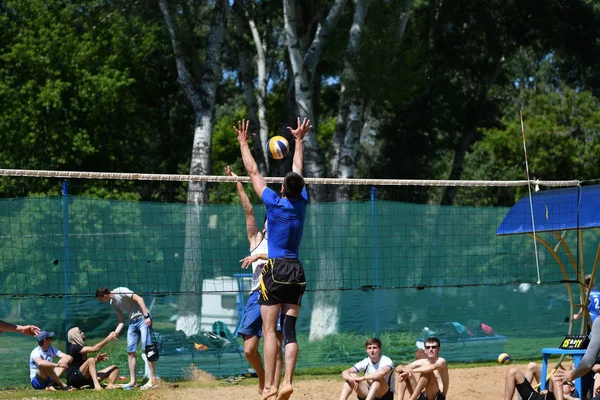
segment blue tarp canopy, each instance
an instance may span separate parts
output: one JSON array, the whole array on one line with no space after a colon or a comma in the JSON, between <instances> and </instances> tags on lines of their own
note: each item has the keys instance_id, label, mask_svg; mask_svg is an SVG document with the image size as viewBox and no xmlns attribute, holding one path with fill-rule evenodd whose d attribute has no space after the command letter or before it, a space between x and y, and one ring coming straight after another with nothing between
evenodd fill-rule
<instances>
[{"instance_id":1,"label":"blue tarp canopy","mask_svg":"<svg viewBox=\"0 0 600 400\"><path fill-rule=\"evenodd\" d=\"M600 227L600 185L575 187L537 192L532 195L533 212L536 232L546 232ZM521 199L510 209L497 230L496 235L524 234L533 232L529 195Z\"/></svg>"}]
</instances>

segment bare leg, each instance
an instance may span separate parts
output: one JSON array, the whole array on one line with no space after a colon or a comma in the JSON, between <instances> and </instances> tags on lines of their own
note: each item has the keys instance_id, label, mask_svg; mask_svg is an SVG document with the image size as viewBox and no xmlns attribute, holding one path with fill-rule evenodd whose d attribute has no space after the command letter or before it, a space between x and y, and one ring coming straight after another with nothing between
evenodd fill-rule
<instances>
[{"instance_id":1,"label":"bare leg","mask_svg":"<svg viewBox=\"0 0 600 400\"><path fill-rule=\"evenodd\" d=\"M260 306L263 323L263 332L264 344L263 348L264 354L264 361L265 381L262 395L263 399L267 399L273 396L277 395L277 389L274 384L275 373L277 360L277 352L281 350L277 348L277 338L276 329L279 312L281 305L278 304L274 305L262 305Z\"/></svg>"},{"instance_id":2,"label":"bare leg","mask_svg":"<svg viewBox=\"0 0 600 400\"><path fill-rule=\"evenodd\" d=\"M434 399L437 392L437 381L435 377L432 373L429 374L421 373L419 378L409 399L410 400L416 400L420 396L423 391L426 391L426 399ZM430 396L430 383L432 383L432 380L435 381L435 392L433 396Z\"/></svg>"},{"instance_id":3,"label":"bare leg","mask_svg":"<svg viewBox=\"0 0 600 400\"><path fill-rule=\"evenodd\" d=\"M158 380L156 377L156 361L148 361L148 363L150 371L150 380L152 383L152 385L158 385Z\"/></svg>"},{"instance_id":4,"label":"bare leg","mask_svg":"<svg viewBox=\"0 0 600 400\"><path fill-rule=\"evenodd\" d=\"M97 374L96 364L96 360L94 357L90 357L80 366L80 370L83 376L87 378L91 378L94 384L94 390L103 390L98 380Z\"/></svg>"},{"instance_id":5,"label":"bare leg","mask_svg":"<svg viewBox=\"0 0 600 400\"><path fill-rule=\"evenodd\" d=\"M512 400L516 389L516 384L520 384L525 381L525 377L517 368L513 367L509 369L507 374L505 388L505 393L504 400Z\"/></svg>"},{"instance_id":6,"label":"bare leg","mask_svg":"<svg viewBox=\"0 0 600 400\"><path fill-rule=\"evenodd\" d=\"M108 377L108 383L106 388L109 389L115 389L118 387L114 385L114 383L118 377L119 371L119 370L114 364L113 366L107 367L100 371L98 371L98 377L99 381L102 381Z\"/></svg>"},{"instance_id":7,"label":"bare leg","mask_svg":"<svg viewBox=\"0 0 600 400\"><path fill-rule=\"evenodd\" d=\"M67 387L66 386L62 381L61 382L55 371L55 368L49 367L40 367L38 370L37 375L43 380L50 378L54 383L58 385L62 388L63 388ZM53 390L54 388L50 386L45 389L48 390Z\"/></svg>"},{"instance_id":8,"label":"bare leg","mask_svg":"<svg viewBox=\"0 0 600 400\"><path fill-rule=\"evenodd\" d=\"M355 383L357 382L351 380L349 381L344 380L344 384L341 391L340 396L340 400L347 400L354 390L359 398L366 398L368 395L368 388L365 382L361 382ZM353 377L358 377L358 374L354 373L349 373Z\"/></svg>"},{"instance_id":9,"label":"bare leg","mask_svg":"<svg viewBox=\"0 0 600 400\"><path fill-rule=\"evenodd\" d=\"M283 369L283 361L282 350L281 352L283 342L282 333L278 331L277 333L277 362L275 372L275 379L274 384L276 389L278 390L280 386L281 382L282 375Z\"/></svg>"},{"instance_id":10,"label":"bare leg","mask_svg":"<svg viewBox=\"0 0 600 400\"><path fill-rule=\"evenodd\" d=\"M398 395L398 400L404 400L404 396L407 389L409 393L409 397L414 393L417 382L413 374L403 380L397 379L397 389L396 391ZM401 374L399 373L405 372L405 366L398 366L396 369L396 373Z\"/></svg>"},{"instance_id":11,"label":"bare leg","mask_svg":"<svg viewBox=\"0 0 600 400\"><path fill-rule=\"evenodd\" d=\"M128 353L128 364L130 372L130 381L127 385L134 386L136 382L136 368L137 364L136 359L136 354L135 352L132 352Z\"/></svg>"},{"instance_id":12,"label":"bare leg","mask_svg":"<svg viewBox=\"0 0 600 400\"><path fill-rule=\"evenodd\" d=\"M252 367L256 372L258 379L258 390L259 394L262 394L264 388L265 376L265 371L262 365L262 360L258 349L259 345L260 337L256 335L244 335L244 354L247 360Z\"/></svg>"},{"instance_id":13,"label":"bare leg","mask_svg":"<svg viewBox=\"0 0 600 400\"><path fill-rule=\"evenodd\" d=\"M353 389L348 382L344 381L344 382L340 396L339 400L347 400L352 393Z\"/></svg>"},{"instance_id":14,"label":"bare leg","mask_svg":"<svg viewBox=\"0 0 600 400\"><path fill-rule=\"evenodd\" d=\"M60 367L55 367L54 370L55 374L59 379L66 370L66 368Z\"/></svg>"},{"instance_id":15,"label":"bare leg","mask_svg":"<svg viewBox=\"0 0 600 400\"><path fill-rule=\"evenodd\" d=\"M276 399L278 400L287 400L292 395L293 391L292 381L298 356L298 342L288 343L285 346L285 371L283 384ZM284 304L282 311L287 316L298 317L300 306L292 304Z\"/></svg>"},{"instance_id":16,"label":"bare leg","mask_svg":"<svg viewBox=\"0 0 600 400\"><path fill-rule=\"evenodd\" d=\"M538 364L534 362L530 362L527 366L527 369L525 375L525 379L528 380L533 386L534 380L533 382L534 378L538 383L541 383L541 368Z\"/></svg>"},{"instance_id":17,"label":"bare leg","mask_svg":"<svg viewBox=\"0 0 600 400\"><path fill-rule=\"evenodd\" d=\"M376 381L372 381L371 386L369 389L368 394L365 400L373 400L376 398L381 398L389 391L389 387L387 383L383 380L374 380Z\"/></svg>"}]
</instances>

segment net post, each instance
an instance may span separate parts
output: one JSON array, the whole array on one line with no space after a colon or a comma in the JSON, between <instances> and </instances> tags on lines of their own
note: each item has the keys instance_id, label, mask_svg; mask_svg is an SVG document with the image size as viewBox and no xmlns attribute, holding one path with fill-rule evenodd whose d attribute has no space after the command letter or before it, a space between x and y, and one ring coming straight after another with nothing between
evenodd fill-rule
<instances>
[{"instance_id":1,"label":"net post","mask_svg":"<svg viewBox=\"0 0 600 400\"><path fill-rule=\"evenodd\" d=\"M70 292L69 267L69 226L68 187L68 183L65 179L62 183L62 197L61 204L62 202L63 232L63 241L64 267L63 271L64 277L64 300L65 312L64 325L65 341L68 335L69 326L70 306L69 294Z\"/></svg>"}]
</instances>

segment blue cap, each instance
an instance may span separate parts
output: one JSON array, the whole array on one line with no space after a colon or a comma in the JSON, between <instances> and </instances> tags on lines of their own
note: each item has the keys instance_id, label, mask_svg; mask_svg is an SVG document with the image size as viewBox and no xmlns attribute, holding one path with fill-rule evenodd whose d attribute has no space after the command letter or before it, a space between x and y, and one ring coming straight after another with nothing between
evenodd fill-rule
<instances>
[{"instance_id":1,"label":"blue cap","mask_svg":"<svg viewBox=\"0 0 600 400\"><path fill-rule=\"evenodd\" d=\"M41 342L49 338L53 338L55 334L53 333L55 332L41 331L37 336L36 338L38 342Z\"/></svg>"}]
</instances>

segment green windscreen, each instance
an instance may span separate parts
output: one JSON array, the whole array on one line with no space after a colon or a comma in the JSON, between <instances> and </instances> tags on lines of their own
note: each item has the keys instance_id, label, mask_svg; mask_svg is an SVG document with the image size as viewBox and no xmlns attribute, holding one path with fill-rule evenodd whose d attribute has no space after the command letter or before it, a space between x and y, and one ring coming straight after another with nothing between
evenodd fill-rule
<instances>
[{"instance_id":1,"label":"green windscreen","mask_svg":"<svg viewBox=\"0 0 600 400\"><path fill-rule=\"evenodd\" d=\"M496 236L495 231L510 208L485 206L443 206L387 200L357 200L309 204L300 255L308 280L298 324L300 350L298 369L328 366L348 367L365 357L364 341L373 335L382 338L385 353L396 363L414 360L417 340L432 334L442 339L441 355L452 361L495 360L503 351L518 359L539 359L541 347L556 347L568 329L569 297L564 280L577 281L570 255L564 251L557 251L558 260L565 265L565 276L554 257L539 244L537 264L533 238L526 235ZM74 196L17 198L0 200L0 319L16 323L31 323L58 334L54 345L64 351L66 330L77 325L87 333L89 344L97 343L117 326L117 318L109 305L98 302L93 296L97 287L127 287L141 295L151 310L161 353L156 369L159 377L183 377L191 364L220 377L248 373L237 326L249 293L249 271L241 269L239 260L249 254L245 217L240 205L207 204L196 206L180 204L108 200ZM0 378L1 387L28 384L28 359L36 340L7 332L0 337L0 368L5 371ZM598 233L593 231L569 232L563 238L574 259L594 260ZM111 361L121 367L122 374L128 376L124 329L118 342L109 343ZM558 241L551 232L539 235L554 247ZM255 205L257 221L263 221L264 207ZM573 284L575 303L579 303L579 285ZM144 373L144 362L140 360L137 368ZM536 284L539 266L541 284ZM579 246L579 240L593 245Z\"/></svg>"}]
</instances>

